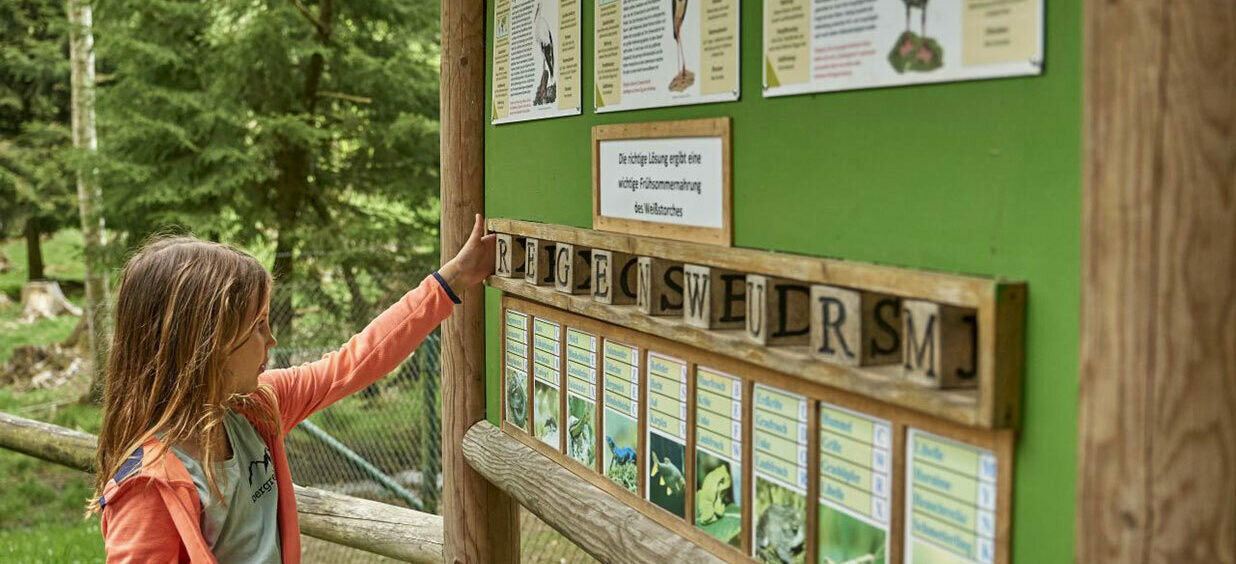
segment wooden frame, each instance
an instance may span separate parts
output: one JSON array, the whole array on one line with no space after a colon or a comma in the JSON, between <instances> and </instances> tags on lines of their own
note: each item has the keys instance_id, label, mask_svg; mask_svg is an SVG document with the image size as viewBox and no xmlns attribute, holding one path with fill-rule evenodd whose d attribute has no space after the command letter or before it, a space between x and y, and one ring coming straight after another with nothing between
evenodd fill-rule
<instances>
[{"instance_id":1,"label":"wooden frame","mask_svg":"<svg viewBox=\"0 0 1236 564\"><path fill-rule=\"evenodd\" d=\"M592 194L593 228L598 230L651 236L677 240L728 246L732 245L732 163L731 122L729 117L593 126L592 131ZM631 139L658 139L684 137L722 137L722 186L723 224L721 228L686 226L603 216L600 212L600 142L605 141Z\"/></svg>"},{"instance_id":2,"label":"wooden frame","mask_svg":"<svg viewBox=\"0 0 1236 564\"><path fill-rule=\"evenodd\" d=\"M1138 562L1236 562L1236 396L1236 307L1232 292L1236 253L1236 109L1232 87L1236 82L1236 64L1210 56L1232 44L1236 3L1222 0L1187 2L1146 0L1138 2L1084 2L1085 90L1080 358L1075 562L1090 564Z\"/></svg>"},{"instance_id":3,"label":"wooden frame","mask_svg":"<svg viewBox=\"0 0 1236 564\"><path fill-rule=\"evenodd\" d=\"M488 284L505 292L643 332L669 338L816 382L906 407L962 424L986 428L1015 428L1019 421L1022 360L1022 337L1026 290L1025 283L735 248L719 251L715 246L511 220L491 219L488 226L494 231L672 260L678 262L716 266L748 273L776 276L808 283L837 285L972 308L978 313L978 388L951 390L929 389L904 381L897 365L858 367L830 364L812 356L805 346L761 346L745 338L742 330L712 331L686 325L680 317L655 317L644 315L635 307L600 304L587 295L572 296L533 286L518 280L490 277Z\"/></svg>"},{"instance_id":4,"label":"wooden frame","mask_svg":"<svg viewBox=\"0 0 1236 564\"><path fill-rule=\"evenodd\" d=\"M1009 564L1010 551L1015 431L1007 429L981 429L946 421L875 399L803 379L669 339L654 336L509 295L502 296L502 312L509 308L561 324L563 335L568 327L633 344L645 358L650 350L688 362L688 391L693 394L696 366L703 365L742 378L744 390L744 418L743 471L751 473L753 386L758 382L809 398L809 445L817 444L819 404L825 402L889 421L893 428L890 503L890 562L899 562L904 548L906 434L911 427L991 451L998 460L995 564ZM681 520L645 499L643 484L637 494L627 491L599 473L599 466L586 467L504 420L501 430L545 457L538 461L529 461L525 480L535 480L546 472L532 469L555 463L674 532L700 546L721 559L731 562L748 562L750 527L754 508L751 488L743 484L743 551L736 550L693 526L694 508L689 504L688 517ZM808 447L808 540L817 535L819 447ZM694 455L695 416L693 406L687 406L688 453ZM574 541L572 530L585 524L549 522ZM646 406L642 405L640 415L641 452L647 452L642 440L647 431ZM695 480L693 463L683 472L692 494ZM815 544L808 544L807 561L814 562ZM647 475L647 460L640 462L641 479ZM646 389L648 376L641 377L641 388ZM603 387L598 390L598 405L602 404ZM640 372L647 372L647 362L641 362Z\"/></svg>"},{"instance_id":5,"label":"wooden frame","mask_svg":"<svg viewBox=\"0 0 1236 564\"><path fill-rule=\"evenodd\" d=\"M485 329L483 288L471 288L461 292L462 303L442 325L442 501L444 538L443 559L448 562L500 562L517 560L519 552L519 524L517 507L510 496L484 479L463 459L462 444L466 431L485 417ZM486 3L482 0L451 0L440 4L441 47L440 67L441 185L441 254L444 261L453 258L468 239L477 214L484 211L485 40Z\"/></svg>"}]
</instances>

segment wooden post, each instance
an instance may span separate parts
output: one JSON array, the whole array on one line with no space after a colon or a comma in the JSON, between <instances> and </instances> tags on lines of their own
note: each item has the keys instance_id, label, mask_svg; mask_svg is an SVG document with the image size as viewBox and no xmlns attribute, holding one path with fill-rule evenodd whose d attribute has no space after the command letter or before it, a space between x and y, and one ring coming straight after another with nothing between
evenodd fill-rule
<instances>
[{"instance_id":1,"label":"wooden post","mask_svg":"<svg viewBox=\"0 0 1236 564\"><path fill-rule=\"evenodd\" d=\"M1147 0L1136 2L1085 2L1086 89L1078 492L1076 562L1087 564L1197 562L1233 564L1236 560L1236 330L1236 173L1236 94L1236 61L1229 56L1236 22L1236 3L1226 0L1171 1Z\"/></svg>"},{"instance_id":2,"label":"wooden post","mask_svg":"<svg viewBox=\"0 0 1236 564\"><path fill-rule=\"evenodd\" d=\"M518 558L518 518L515 502L472 469L463 458L462 443L466 431L485 416L484 289L477 287L463 293L462 303L443 325L442 352L442 442L445 561L459 563L515 562ZM483 178L484 132L485 4L484 0L454 0L441 3L441 82L440 86L441 164L441 250L444 260L453 256L466 241L474 222L474 214L483 212L484 191Z\"/></svg>"}]
</instances>

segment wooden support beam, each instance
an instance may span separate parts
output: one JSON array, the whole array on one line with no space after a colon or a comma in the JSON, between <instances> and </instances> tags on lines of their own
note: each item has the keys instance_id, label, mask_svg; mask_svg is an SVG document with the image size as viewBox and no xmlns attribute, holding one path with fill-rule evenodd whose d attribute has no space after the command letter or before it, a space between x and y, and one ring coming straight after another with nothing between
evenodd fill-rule
<instances>
[{"instance_id":1,"label":"wooden support beam","mask_svg":"<svg viewBox=\"0 0 1236 564\"><path fill-rule=\"evenodd\" d=\"M460 447L466 430L485 417L484 289L477 287L463 293L463 302L443 325L442 354L442 450L445 562L468 563L515 562L518 558L518 509L509 496L489 484L464 461ZM465 243L474 223L474 215L484 211L484 92L486 9L484 0L452 0L441 3L440 123L441 131L441 250L444 261L454 256Z\"/></svg>"},{"instance_id":2,"label":"wooden support beam","mask_svg":"<svg viewBox=\"0 0 1236 564\"><path fill-rule=\"evenodd\" d=\"M536 515L602 562L642 563L685 562L722 562L715 555L646 516L639 511L579 477L559 464L501 431L490 423L482 421L469 430L463 441L463 454L477 471L509 493Z\"/></svg>"},{"instance_id":3,"label":"wooden support beam","mask_svg":"<svg viewBox=\"0 0 1236 564\"><path fill-rule=\"evenodd\" d=\"M1085 2L1086 73L1080 395L1076 562L1089 564L1199 562L1231 564L1236 561L1236 298L1236 68L1230 47L1236 39L1236 3L1229 0Z\"/></svg>"},{"instance_id":4,"label":"wooden support beam","mask_svg":"<svg viewBox=\"0 0 1236 564\"><path fill-rule=\"evenodd\" d=\"M441 517L409 509L306 487L294 485L301 532L312 537L408 562L425 563L441 563L443 554L443 522ZM97 440L96 436L0 412L0 448L16 451L50 462L86 472L92 472Z\"/></svg>"}]
</instances>

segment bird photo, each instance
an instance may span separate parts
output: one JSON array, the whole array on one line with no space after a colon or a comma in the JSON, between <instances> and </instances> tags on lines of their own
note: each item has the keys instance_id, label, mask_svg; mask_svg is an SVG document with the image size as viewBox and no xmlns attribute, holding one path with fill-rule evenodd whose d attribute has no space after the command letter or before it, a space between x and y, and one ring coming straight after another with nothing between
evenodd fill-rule
<instances>
[{"instance_id":1,"label":"bird photo","mask_svg":"<svg viewBox=\"0 0 1236 564\"><path fill-rule=\"evenodd\" d=\"M541 77L533 103L535 105L543 105L553 103L556 99L557 76L555 66L555 47L553 31L542 7L543 3L554 0L537 0L533 21L533 37L542 56Z\"/></svg>"},{"instance_id":2,"label":"bird photo","mask_svg":"<svg viewBox=\"0 0 1236 564\"><path fill-rule=\"evenodd\" d=\"M683 46L682 29L686 16L688 4L688 0L669 0L671 8L670 12L673 37L676 43L678 60L677 72L669 85L669 90L675 92L682 92L693 85L695 76L693 72L688 70Z\"/></svg>"},{"instance_id":3,"label":"bird photo","mask_svg":"<svg viewBox=\"0 0 1236 564\"><path fill-rule=\"evenodd\" d=\"M899 1L904 4L906 17L906 29L898 38L888 56L889 63L897 73L914 72L927 72L935 70L943 66L943 49L936 40L926 35L927 13L928 0L885 0L890 2ZM920 33L916 34L911 28L911 15L913 8L920 11Z\"/></svg>"}]
</instances>

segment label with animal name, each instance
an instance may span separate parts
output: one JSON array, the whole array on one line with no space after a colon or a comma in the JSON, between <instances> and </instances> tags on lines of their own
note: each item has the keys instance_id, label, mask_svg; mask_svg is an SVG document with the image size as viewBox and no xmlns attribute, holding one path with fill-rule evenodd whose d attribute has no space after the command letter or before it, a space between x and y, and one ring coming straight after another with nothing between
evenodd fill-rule
<instances>
[{"instance_id":1,"label":"label with animal name","mask_svg":"<svg viewBox=\"0 0 1236 564\"><path fill-rule=\"evenodd\" d=\"M534 334L556 341L559 339L561 327L558 323L553 322L540 318L534 318Z\"/></svg>"},{"instance_id":2,"label":"label with animal name","mask_svg":"<svg viewBox=\"0 0 1236 564\"><path fill-rule=\"evenodd\" d=\"M808 481L806 451L808 444L806 429L809 401L806 397L756 382L753 389L752 463L753 513L752 543L757 557L767 562L801 562L807 535L807 491Z\"/></svg>"},{"instance_id":3,"label":"label with animal name","mask_svg":"<svg viewBox=\"0 0 1236 564\"><path fill-rule=\"evenodd\" d=\"M596 400L597 401L596 337L592 335L573 328L568 328L566 333L567 428L566 446L567 456L590 468L596 468L596 430L598 428Z\"/></svg>"},{"instance_id":4,"label":"label with animal name","mask_svg":"<svg viewBox=\"0 0 1236 564\"><path fill-rule=\"evenodd\" d=\"M568 379L576 379L589 384L595 384L597 381L596 370L588 366L579 364L573 361L568 360L566 364Z\"/></svg>"},{"instance_id":5,"label":"label with animal name","mask_svg":"<svg viewBox=\"0 0 1236 564\"><path fill-rule=\"evenodd\" d=\"M906 508L907 515L906 562L943 562L963 564L991 564L995 558L997 460L993 452L911 427L907 435Z\"/></svg>"},{"instance_id":6,"label":"label with animal name","mask_svg":"<svg viewBox=\"0 0 1236 564\"><path fill-rule=\"evenodd\" d=\"M492 31L492 76L491 123L498 124L581 114L581 2L577 0L495 0Z\"/></svg>"},{"instance_id":7,"label":"label with animal name","mask_svg":"<svg viewBox=\"0 0 1236 564\"><path fill-rule=\"evenodd\" d=\"M818 531L820 562L877 562L887 558L891 541L891 457L892 427L890 422L824 402L819 405L819 470Z\"/></svg>"},{"instance_id":8,"label":"label with animal name","mask_svg":"<svg viewBox=\"0 0 1236 564\"><path fill-rule=\"evenodd\" d=\"M741 529L743 475L742 378L697 365L695 373L695 458L695 526L724 543L741 548Z\"/></svg>"},{"instance_id":9,"label":"label with animal name","mask_svg":"<svg viewBox=\"0 0 1236 564\"><path fill-rule=\"evenodd\" d=\"M685 361L651 351L647 353L648 379L647 422L648 469L646 498L651 502L677 516L686 518L686 392L687 378Z\"/></svg>"},{"instance_id":10,"label":"label with animal name","mask_svg":"<svg viewBox=\"0 0 1236 564\"><path fill-rule=\"evenodd\" d=\"M594 103L598 113L657 107L738 100L739 95L739 27L741 2L737 0L669 1L596 0L594 15Z\"/></svg>"}]
</instances>

